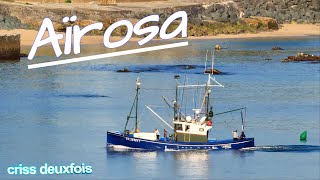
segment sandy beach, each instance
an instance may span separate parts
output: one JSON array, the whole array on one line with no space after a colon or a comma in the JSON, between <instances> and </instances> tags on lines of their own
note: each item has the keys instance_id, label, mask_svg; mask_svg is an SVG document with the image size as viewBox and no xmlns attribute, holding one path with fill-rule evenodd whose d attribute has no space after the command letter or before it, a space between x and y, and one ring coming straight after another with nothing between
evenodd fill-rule
<instances>
[{"instance_id":1,"label":"sandy beach","mask_svg":"<svg viewBox=\"0 0 320 180\"><path fill-rule=\"evenodd\" d=\"M262 32L254 34L222 34L215 36L190 37L187 39L226 39L230 38L234 39L249 38L260 38L283 37L293 37L316 36L320 36L320 24L282 24L279 30L275 31ZM14 30L0 30L0 34L21 34L21 46L31 46L33 43L38 32L38 31L34 30L16 29ZM98 36L84 36L81 41L82 44L103 44L103 35ZM117 41L122 37L114 37L110 40ZM130 41L136 41L140 40L140 38L131 38ZM64 42L62 39L59 43L63 44Z\"/></svg>"}]
</instances>

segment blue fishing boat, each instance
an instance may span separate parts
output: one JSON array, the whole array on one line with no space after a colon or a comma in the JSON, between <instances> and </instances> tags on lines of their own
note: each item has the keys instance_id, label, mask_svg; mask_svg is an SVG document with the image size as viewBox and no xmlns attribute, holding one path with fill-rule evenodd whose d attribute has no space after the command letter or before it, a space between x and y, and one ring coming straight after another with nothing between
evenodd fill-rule
<instances>
[{"instance_id":1,"label":"blue fishing boat","mask_svg":"<svg viewBox=\"0 0 320 180\"><path fill-rule=\"evenodd\" d=\"M166 125L173 131L167 138L167 133L165 129L163 137L160 137L160 133L157 129L153 132L140 132L138 125L138 112L139 92L141 84L139 77L136 81L136 93L134 101L129 114L123 131L107 131L107 147L110 149L129 149L152 150L159 151L192 150L208 150L231 149L240 149L254 146L254 138L247 138L244 132L244 115L247 108L241 108L219 113L213 113L213 108L210 103L211 87L225 87L214 78L213 57L211 66L208 70L206 64L205 67L204 74L207 74L208 79L204 84L188 85L179 83L180 76L175 75L176 84L175 93L176 91L175 99L172 104L164 97L163 98L169 108L173 108L173 117L172 121L173 127L153 110L150 106L144 106L149 110ZM232 138L223 140L209 140L209 133L213 125L213 118L218 115L232 112L235 111L240 111L241 115L242 129L240 137L236 129L232 133ZM203 90L201 101L198 106L192 109L191 115L182 112L179 100L180 94L186 89L190 89ZM130 119L135 119L135 125L133 133L126 128ZM135 109L135 115L132 114Z\"/></svg>"}]
</instances>

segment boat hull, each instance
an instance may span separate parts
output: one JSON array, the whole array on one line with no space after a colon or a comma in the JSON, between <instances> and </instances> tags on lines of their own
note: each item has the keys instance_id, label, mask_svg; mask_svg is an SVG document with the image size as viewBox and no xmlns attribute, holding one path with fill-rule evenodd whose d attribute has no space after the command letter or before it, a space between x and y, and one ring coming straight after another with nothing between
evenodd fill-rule
<instances>
[{"instance_id":1,"label":"boat hull","mask_svg":"<svg viewBox=\"0 0 320 180\"><path fill-rule=\"evenodd\" d=\"M239 140L227 139L229 140L210 140L207 142L187 142L165 141L155 141L137 138L124 136L121 132L115 132L107 131L107 147L115 147L119 146L124 147L135 149L150 150L156 151L175 150L207 150L230 149L239 149L249 147L254 147L254 138L246 138Z\"/></svg>"}]
</instances>

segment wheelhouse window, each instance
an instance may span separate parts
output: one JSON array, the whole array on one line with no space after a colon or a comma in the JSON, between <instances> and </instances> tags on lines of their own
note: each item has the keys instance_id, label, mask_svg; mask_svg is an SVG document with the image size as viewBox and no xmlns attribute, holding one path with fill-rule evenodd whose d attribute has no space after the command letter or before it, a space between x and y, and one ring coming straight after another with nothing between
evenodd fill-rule
<instances>
[{"instance_id":1,"label":"wheelhouse window","mask_svg":"<svg viewBox=\"0 0 320 180\"><path fill-rule=\"evenodd\" d=\"M201 132L204 132L204 128L199 128L200 133Z\"/></svg>"},{"instance_id":2,"label":"wheelhouse window","mask_svg":"<svg viewBox=\"0 0 320 180\"><path fill-rule=\"evenodd\" d=\"M190 125L186 125L185 127L185 131L188 132L190 131Z\"/></svg>"},{"instance_id":3,"label":"wheelhouse window","mask_svg":"<svg viewBox=\"0 0 320 180\"><path fill-rule=\"evenodd\" d=\"M182 124L175 124L175 130L181 130L182 132Z\"/></svg>"}]
</instances>

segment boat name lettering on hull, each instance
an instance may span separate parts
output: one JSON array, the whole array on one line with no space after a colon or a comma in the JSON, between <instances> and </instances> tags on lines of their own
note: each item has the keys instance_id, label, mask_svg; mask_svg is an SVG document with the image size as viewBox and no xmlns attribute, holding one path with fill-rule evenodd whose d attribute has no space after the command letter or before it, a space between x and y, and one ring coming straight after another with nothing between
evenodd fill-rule
<instances>
[{"instance_id":1,"label":"boat name lettering on hull","mask_svg":"<svg viewBox=\"0 0 320 180\"><path fill-rule=\"evenodd\" d=\"M227 149L231 149L231 144L228 144L221 146L222 148Z\"/></svg>"},{"instance_id":2,"label":"boat name lettering on hull","mask_svg":"<svg viewBox=\"0 0 320 180\"><path fill-rule=\"evenodd\" d=\"M139 144L140 140L132 138L130 138L126 137L126 138L127 141L138 142Z\"/></svg>"},{"instance_id":3,"label":"boat name lettering on hull","mask_svg":"<svg viewBox=\"0 0 320 180\"><path fill-rule=\"evenodd\" d=\"M217 147L213 146L212 145L212 149L219 149Z\"/></svg>"}]
</instances>

